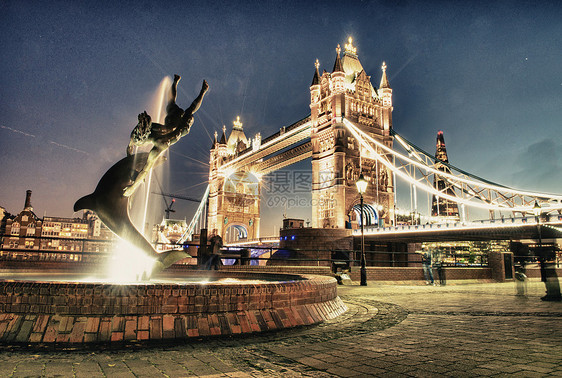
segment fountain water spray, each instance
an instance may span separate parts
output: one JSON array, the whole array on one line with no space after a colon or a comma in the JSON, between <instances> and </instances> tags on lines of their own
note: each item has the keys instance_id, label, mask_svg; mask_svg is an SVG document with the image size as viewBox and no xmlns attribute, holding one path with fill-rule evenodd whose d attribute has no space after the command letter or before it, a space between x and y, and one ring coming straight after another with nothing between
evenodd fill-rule
<instances>
[{"instance_id":1,"label":"fountain water spray","mask_svg":"<svg viewBox=\"0 0 562 378\"><path fill-rule=\"evenodd\" d=\"M167 96L171 83L171 79L169 76L165 76L160 83L156 93L151 102L152 114L154 114L153 121L164 124L165 112L167 104ZM142 219L141 228L145 237L149 237L150 227L146 227L147 223L148 206L151 190L152 178L153 172L151 169L145 184L144 203L144 207ZM165 155L166 159L169 159L169 154L166 150ZM165 168L159 168L162 170Z\"/></svg>"},{"instance_id":2,"label":"fountain water spray","mask_svg":"<svg viewBox=\"0 0 562 378\"><path fill-rule=\"evenodd\" d=\"M145 255L135 246L124 240L120 240L116 245L115 250L112 252L109 265L107 271L110 281L114 283L128 283L141 281L152 275L152 271L156 261L155 259Z\"/></svg>"}]
</instances>

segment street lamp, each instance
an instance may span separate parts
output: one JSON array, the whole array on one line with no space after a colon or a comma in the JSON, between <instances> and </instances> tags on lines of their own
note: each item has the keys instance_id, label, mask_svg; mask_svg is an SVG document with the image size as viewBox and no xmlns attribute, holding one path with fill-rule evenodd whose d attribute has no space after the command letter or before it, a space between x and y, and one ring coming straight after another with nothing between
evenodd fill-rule
<instances>
[{"instance_id":1,"label":"street lamp","mask_svg":"<svg viewBox=\"0 0 562 378\"><path fill-rule=\"evenodd\" d=\"M539 240L539 250L542 246L542 240L541 233L540 222L541 206L539 205L537 199L533 207L533 211L537 225L538 234Z\"/></svg>"},{"instance_id":2,"label":"street lamp","mask_svg":"<svg viewBox=\"0 0 562 378\"><path fill-rule=\"evenodd\" d=\"M360 205L361 219L360 217L361 225L361 260L360 277L361 275L360 284L362 286L367 286L366 260L365 259L364 236L364 213L363 208L364 204L363 199L363 195L366 191L368 182L365 179L362 173L361 173L358 180L356 182L357 189L360 195Z\"/></svg>"},{"instance_id":3,"label":"street lamp","mask_svg":"<svg viewBox=\"0 0 562 378\"><path fill-rule=\"evenodd\" d=\"M541 210L541 206L539 205L537 200L536 200L533 208L533 212L536 218L537 222L538 222L538 218L540 215Z\"/></svg>"}]
</instances>

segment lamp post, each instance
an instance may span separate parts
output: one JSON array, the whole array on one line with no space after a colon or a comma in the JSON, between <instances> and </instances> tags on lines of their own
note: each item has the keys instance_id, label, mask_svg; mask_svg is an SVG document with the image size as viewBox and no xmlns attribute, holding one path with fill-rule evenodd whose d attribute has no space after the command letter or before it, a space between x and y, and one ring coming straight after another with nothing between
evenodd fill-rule
<instances>
[{"instance_id":1,"label":"lamp post","mask_svg":"<svg viewBox=\"0 0 562 378\"><path fill-rule=\"evenodd\" d=\"M542 245L541 234L540 221L541 207L538 203L538 201L536 200L533 208L533 212L535 216L535 218L537 225L539 241L539 247L540 249Z\"/></svg>"},{"instance_id":2,"label":"lamp post","mask_svg":"<svg viewBox=\"0 0 562 378\"><path fill-rule=\"evenodd\" d=\"M549 292L549 286L547 281L546 262L546 254L544 250L543 252L542 245L542 239L540 223L540 218L541 208L536 199L533 209L533 211L537 225L538 237L539 243L537 248L535 254L538 254L539 259L539 263L541 275L541 279L545 284L547 291L547 297Z\"/></svg>"},{"instance_id":3,"label":"lamp post","mask_svg":"<svg viewBox=\"0 0 562 378\"><path fill-rule=\"evenodd\" d=\"M360 280L360 286L367 286L367 281L366 264L364 242L364 213L363 208L364 204L363 199L363 195L366 191L368 182L365 179L362 173L361 173L358 180L356 182L357 189L360 195L360 209L361 215L360 219L361 223L361 257Z\"/></svg>"},{"instance_id":4,"label":"lamp post","mask_svg":"<svg viewBox=\"0 0 562 378\"><path fill-rule=\"evenodd\" d=\"M541 274L541 280L545 282L545 285L547 285L546 278L546 260L545 262L546 257L544 252L542 249L542 239L540 223L540 218L541 208L536 199L533 207L533 211L537 225L538 237L539 244L538 245L537 252L539 256L539 262ZM548 286L547 291L548 293Z\"/></svg>"}]
</instances>

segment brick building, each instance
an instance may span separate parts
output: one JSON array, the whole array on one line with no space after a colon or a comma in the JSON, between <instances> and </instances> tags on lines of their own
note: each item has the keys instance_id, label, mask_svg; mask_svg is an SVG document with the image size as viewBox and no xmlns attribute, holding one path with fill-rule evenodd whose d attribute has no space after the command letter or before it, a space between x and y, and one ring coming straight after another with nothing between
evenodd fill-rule
<instances>
[{"instance_id":1,"label":"brick building","mask_svg":"<svg viewBox=\"0 0 562 378\"><path fill-rule=\"evenodd\" d=\"M15 252L11 253L15 257L29 255L31 251L39 249L39 238L41 235L42 221L33 211L31 204L31 190L27 190L26 194L26 198L23 210L13 218L7 218L5 228L5 235L2 246L3 250L9 250L18 249L28 251L19 253ZM3 255L7 252L2 251Z\"/></svg>"},{"instance_id":2,"label":"brick building","mask_svg":"<svg viewBox=\"0 0 562 378\"><path fill-rule=\"evenodd\" d=\"M31 190L27 190L23 211L13 217L6 217L4 236L1 243L0 258L11 260L70 261L90 261L97 260L97 256L91 252L110 252L114 236L92 212L86 212L83 218L45 217L41 219L34 213L31 203Z\"/></svg>"}]
</instances>

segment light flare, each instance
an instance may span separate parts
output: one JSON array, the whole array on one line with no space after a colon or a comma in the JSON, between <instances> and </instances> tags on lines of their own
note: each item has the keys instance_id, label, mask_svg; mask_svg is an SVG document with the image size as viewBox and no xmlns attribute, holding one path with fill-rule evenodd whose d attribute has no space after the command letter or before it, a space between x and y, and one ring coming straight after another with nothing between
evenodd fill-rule
<instances>
[{"instance_id":1,"label":"light flare","mask_svg":"<svg viewBox=\"0 0 562 378\"><path fill-rule=\"evenodd\" d=\"M112 251L107 274L110 281L117 283L124 283L137 282L145 279L151 276L156 260L146 255L143 251L124 240L120 240Z\"/></svg>"}]
</instances>

